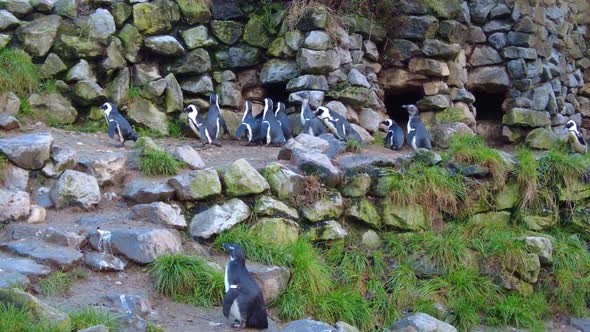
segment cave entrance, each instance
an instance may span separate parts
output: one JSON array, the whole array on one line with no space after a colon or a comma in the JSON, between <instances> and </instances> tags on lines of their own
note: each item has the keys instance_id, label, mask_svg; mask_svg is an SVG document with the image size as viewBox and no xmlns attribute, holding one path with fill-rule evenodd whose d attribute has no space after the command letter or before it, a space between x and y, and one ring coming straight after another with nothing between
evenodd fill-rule
<instances>
[{"instance_id":1,"label":"cave entrance","mask_svg":"<svg viewBox=\"0 0 590 332\"><path fill-rule=\"evenodd\" d=\"M408 87L401 89L390 90L386 92L384 101L388 116L401 126L405 131L409 117L408 113L402 108L402 105L415 104L424 97L424 93L422 87L417 86L415 87Z\"/></svg>"},{"instance_id":2,"label":"cave entrance","mask_svg":"<svg viewBox=\"0 0 590 332\"><path fill-rule=\"evenodd\" d=\"M289 94L286 90L286 85L275 85L271 86L258 86L247 89L243 92L244 101L249 99L253 104L253 114L256 115L263 111L264 105L264 98L271 98L273 102L273 107L276 111L276 109L278 102L281 102L288 106L289 104Z\"/></svg>"},{"instance_id":3,"label":"cave entrance","mask_svg":"<svg viewBox=\"0 0 590 332\"><path fill-rule=\"evenodd\" d=\"M506 91L490 91L476 90L472 92L475 98L474 106L476 110L477 134L484 137L489 144L494 145L498 145L502 143L502 119L503 113L502 108L502 104L506 96Z\"/></svg>"}]
</instances>

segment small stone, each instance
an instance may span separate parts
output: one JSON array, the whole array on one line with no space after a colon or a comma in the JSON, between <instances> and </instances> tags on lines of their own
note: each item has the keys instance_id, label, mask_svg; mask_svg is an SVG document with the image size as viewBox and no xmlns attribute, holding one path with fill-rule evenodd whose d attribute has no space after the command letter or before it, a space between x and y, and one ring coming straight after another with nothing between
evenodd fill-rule
<instances>
[{"instance_id":1,"label":"small stone","mask_svg":"<svg viewBox=\"0 0 590 332\"><path fill-rule=\"evenodd\" d=\"M42 223L45 222L47 214L46 210L42 207L37 205L31 205L31 212L27 220L27 223L32 224Z\"/></svg>"}]
</instances>

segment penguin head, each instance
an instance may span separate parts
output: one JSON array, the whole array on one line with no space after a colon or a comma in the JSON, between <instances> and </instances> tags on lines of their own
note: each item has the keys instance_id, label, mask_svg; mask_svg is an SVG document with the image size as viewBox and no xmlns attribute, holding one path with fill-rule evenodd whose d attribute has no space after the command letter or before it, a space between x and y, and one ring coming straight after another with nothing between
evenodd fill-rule
<instances>
[{"instance_id":1,"label":"penguin head","mask_svg":"<svg viewBox=\"0 0 590 332\"><path fill-rule=\"evenodd\" d=\"M106 102L99 107L103 112L103 113L107 115L114 110L116 110L116 109L113 104L109 102Z\"/></svg>"},{"instance_id":2,"label":"penguin head","mask_svg":"<svg viewBox=\"0 0 590 332\"><path fill-rule=\"evenodd\" d=\"M198 112L198 107L195 105L191 104L189 105L183 109L183 112L187 113Z\"/></svg>"},{"instance_id":3,"label":"penguin head","mask_svg":"<svg viewBox=\"0 0 590 332\"><path fill-rule=\"evenodd\" d=\"M569 120L566 124L566 128L568 128L568 130L573 131L577 131L577 127L576 123L572 120Z\"/></svg>"},{"instance_id":4,"label":"penguin head","mask_svg":"<svg viewBox=\"0 0 590 332\"><path fill-rule=\"evenodd\" d=\"M242 249L238 244L230 243L224 243L223 242L222 247L230 256L231 261L240 261L245 262L245 255Z\"/></svg>"},{"instance_id":5,"label":"penguin head","mask_svg":"<svg viewBox=\"0 0 590 332\"><path fill-rule=\"evenodd\" d=\"M403 105L402 108L403 108L411 115L417 115L419 113L418 109L415 105L411 104L409 105Z\"/></svg>"},{"instance_id":6,"label":"penguin head","mask_svg":"<svg viewBox=\"0 0 590 332\"><path fill-rule=\"evenodd\" d=\"M315 116L320 118L321 119L326 119L331 117L330 114L330 112L328 108L321 106L317 108L317 109L314 113Z\"/></svg>"},{"instance_id":7,"label":"penguin head","mask_svg":"<svg viewBox=\"0 0 590 332\"><path fill-rule=\"evenodd\" d=\"M388 128L394 124L395 122L395 121L391 119L388 119L383 121L379 124L385 125Z\"/></svg>"}]
</instances>

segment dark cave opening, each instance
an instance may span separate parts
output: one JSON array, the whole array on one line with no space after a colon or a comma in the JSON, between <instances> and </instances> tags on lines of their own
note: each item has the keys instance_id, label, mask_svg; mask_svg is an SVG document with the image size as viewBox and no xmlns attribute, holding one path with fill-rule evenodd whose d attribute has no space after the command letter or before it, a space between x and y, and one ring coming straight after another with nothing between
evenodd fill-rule
<instances>
[{"instance_id":1,"label":"dark cave opening","mask_svg":"<svg viewBox=\"0 0 590 332\"><path fill-rule=\"evenodd\" d=\"M422 87L408 87L402 89L390 90L385 93L385 99L384 101L388 115L405 130L409 117L408 113L401 107L404 105L411 104L415 104L424 97L424 93Z\"/></svg>"},{"instance_id":2,"label":"dark cave opening","mask_svg":"<svg viewBox=\"0 0 590 332\"><path fill-rule=\"evenodd\" d=\"M472 92L475 98L474 106L476 110L477 134L482 136L490 143L496 144L500 142L502 137L502 119L503 113L502 108L502 104L505 99L506 95L505 91L489 91L475 90L470 92Z\"/></svg>"}]
</instances>

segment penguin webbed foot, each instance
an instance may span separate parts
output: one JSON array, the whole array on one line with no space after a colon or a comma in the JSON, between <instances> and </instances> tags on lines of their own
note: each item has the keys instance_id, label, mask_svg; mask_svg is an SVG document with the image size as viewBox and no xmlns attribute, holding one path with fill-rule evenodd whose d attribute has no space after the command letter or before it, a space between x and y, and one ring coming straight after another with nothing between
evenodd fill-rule
<instances>
[{"instance_id":1,"label":"penguin webbed foot","mask_svg":"<svg viewBox=\"0 0 590 332\"><path fill-rule=\"evenodd\" d=\"M240 322L242 321L235 320L231 325L232 328L245 328L245 322Z\"/></svg>"},{"instance_id":2,"label":"penguin webbed foot","mask_svg":"<svg viewBox=\"0 0 590 332\"><path fill-rule=\"evenodd\" d=\"M218 140L214 141L213 140L212 145L214 145L218 147L222 147L222 145L220 141Z\"/></svg>"}]
</instances>

